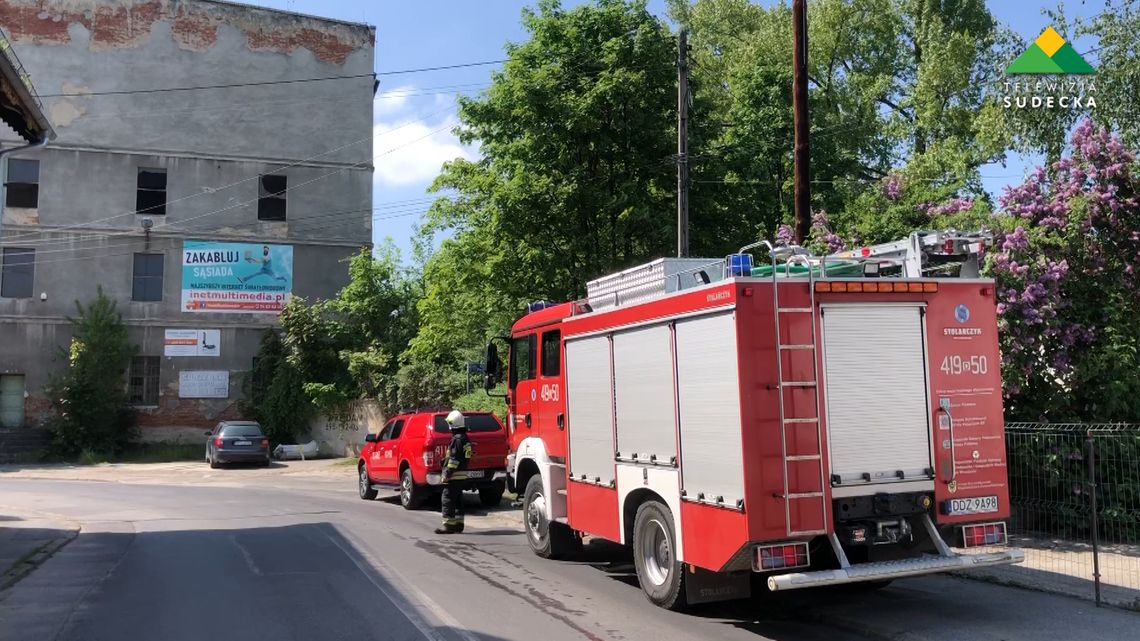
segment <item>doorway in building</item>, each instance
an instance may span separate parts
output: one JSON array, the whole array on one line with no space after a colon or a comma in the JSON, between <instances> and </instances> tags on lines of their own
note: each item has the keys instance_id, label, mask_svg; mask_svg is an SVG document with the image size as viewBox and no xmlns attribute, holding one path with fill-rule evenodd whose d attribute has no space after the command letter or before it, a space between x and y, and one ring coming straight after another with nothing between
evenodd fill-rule
<instances>
[{"instance_id":1,"label":"doorway in building","mask_svg":"<svg viewBox=\"0 0 1140 641\"><path fill-rule=\"evenodd\" d=\"M25 381L23 375L6 375L0 375L0 427L12 428L22 426L25 418Z\"/></svg>"}]
</instances>

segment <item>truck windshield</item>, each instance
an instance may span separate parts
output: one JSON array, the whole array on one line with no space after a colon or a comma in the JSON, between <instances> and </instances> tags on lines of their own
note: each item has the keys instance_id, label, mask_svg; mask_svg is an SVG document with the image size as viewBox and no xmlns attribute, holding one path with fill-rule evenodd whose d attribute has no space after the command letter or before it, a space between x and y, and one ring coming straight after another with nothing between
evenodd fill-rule
<instances>
[{"instance_id":1,"label":"truck windshield","mask_svg":"<svg viewBox=\"0 0 1140 641\"><path fill-rule=\"evenodd\" d=\"M468 432L491 432L500 430L501 427L497 420L490 414L467 414L465 417L465 422ZM433 427L434 431L441 433L448 433L449 429L445 415L437 415L434 419Z\"/></svg>"}]
</instances>

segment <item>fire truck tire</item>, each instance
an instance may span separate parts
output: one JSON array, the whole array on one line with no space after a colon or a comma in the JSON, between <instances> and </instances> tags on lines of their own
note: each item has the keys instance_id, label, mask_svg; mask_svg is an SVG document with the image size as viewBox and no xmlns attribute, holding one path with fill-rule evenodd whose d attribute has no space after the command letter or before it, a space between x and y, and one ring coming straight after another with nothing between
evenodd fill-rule
<instances>
[{"instance_id":1,"label":"fire truck tire","mask_svg":"<svg viewBox=\"0 0 1140 641\"><path fill-rule=\"evenodd\" d=\"M687 604L684 594L684 574L681 563L676 560L676 547L673 518L668 507L657 501L648 501L639 506L634 521L633 549L636 572L641 586L648 599L657 606L672 610L682 610Z\"/></svg>"},{"instance_id":2,"label":"fire truck tire","mask_svg":"<svg viewBox=\"0 0 1140 641\"><path fill-rule=\"evenodd\" d=\"M372 500L376 498L378 494L377 490L372 487L371 480L369 479L367 469L363 462L358 465L358 489L360 498L364 500Z\"/></svg>"},{"instance_id":3,"label":"fire truck tire","mask_svg":"<svg viewBox=\"0 0 1140 641\"><path fill-rule=\"evenodd\" d=\"M548 521L545 511L546 501L542 479L537 473L529 479L524 495L523 508L524 526L531 549L539 557L549 559L561 558L573 550L575 539L573 532L569 527L561 523Z\"/></svg>"}]
</instances>

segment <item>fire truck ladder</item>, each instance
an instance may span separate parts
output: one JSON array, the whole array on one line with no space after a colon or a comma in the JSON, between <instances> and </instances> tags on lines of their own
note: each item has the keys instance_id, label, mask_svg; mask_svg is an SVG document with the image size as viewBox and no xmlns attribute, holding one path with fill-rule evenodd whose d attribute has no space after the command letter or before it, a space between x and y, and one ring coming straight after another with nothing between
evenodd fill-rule
<instances>
[{"instance_id":1,"label":"fire truck ladder","mask_svg":"<svg viewBox=\"0 0 1140 641\"><path fill-rule=\"evenodd\" d=\"M806 270L809 303L808 307L785 307L780 304L780 267L776 250L769 243L764 243L769 249L772 261L773 303L775 323L777 361L777 372L783 465L785 518L786 532L789 537L826 534L827 507L823 490L825 474L823 468L818 381L817 334L816 328L813 266L808 256L792 253L783 264L784 281L791 277L793 265L801 264ZM781 334L781 315L786 317L794 315L806 316L811 328L811 343L784 343ZM804 491L789 486L789 465L793 462L814 462L819 478L818 490ZM784 373L784 353L798 351L809 352L812 362L811 379L793 380ZM813 416L790 416L784 392L789 389L809 389L815 399ZM815 451L809 452L798 451L789 456L788 431L801 425L812 425L815 430ZM803 520L797 508L794 522L792 504L801 501L819 502L821 528L796 527Z\"/></svg>"}]
</instances>

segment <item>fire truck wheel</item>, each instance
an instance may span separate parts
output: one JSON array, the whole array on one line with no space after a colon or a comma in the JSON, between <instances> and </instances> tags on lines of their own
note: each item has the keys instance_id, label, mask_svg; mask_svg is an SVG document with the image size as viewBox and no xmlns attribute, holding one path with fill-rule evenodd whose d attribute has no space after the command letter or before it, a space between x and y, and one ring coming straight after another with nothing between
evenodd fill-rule
<instances>
[{"instance_id":1,"label":"fire truck wheel","mask_svg":"<svg viewBox=\"0 0 1140 641\"><path fill-rule=\"evenodd\" d=\"M572 550L575 539L571 528L561 523L547 521L546 512L546 501L541 475L536 474L527 482L523 505L524 525L529 545L538 557L551 559L560 558Z\"/></svg>"},{"instance_id":2,"label":"fire truck wheel","mask_svg":"<svg viewBox=\"0 0 1140 641\"><path fill-rule=\"evenodd\" d=\"M641 586L648 599L654 604L667 609L677 610L687 605L684 596L684 574L680 564L677 560L673 518L668 508L660 502L648 501L639 507L635 517L633 549L636 572Z\"/></svg>"}]
</instances>

